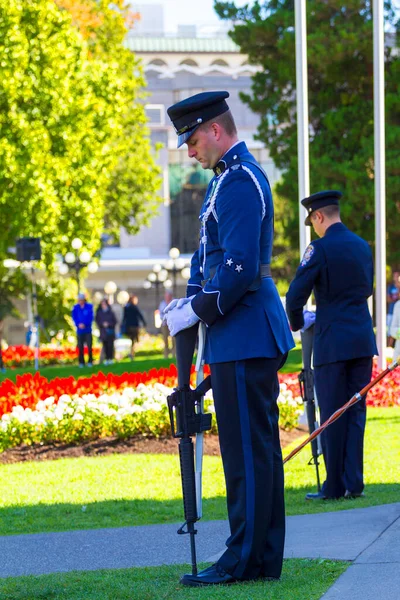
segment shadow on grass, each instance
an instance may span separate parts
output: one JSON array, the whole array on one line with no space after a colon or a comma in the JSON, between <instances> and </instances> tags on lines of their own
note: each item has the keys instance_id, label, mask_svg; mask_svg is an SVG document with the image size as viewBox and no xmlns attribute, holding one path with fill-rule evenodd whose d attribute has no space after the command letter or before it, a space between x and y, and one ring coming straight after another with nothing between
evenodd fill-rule
<instances>
[{"instance_id":1,"label":"shadow on grass","mask_svg":"<svg viewBox=\"0 0 400 600\"><path fill-rule=\"evenodd\" d=\"M377 416L379 415L374 416L374 414L369 411L368 417L368 421L383 422L388 424L389 420L391 425L400 423L400 407L399 409L399 415L397 416L392 416L392 414L389 418L382 416Z\"/></svg>"},{"instance_id":2,"label":"shadow on grass","mask_svg":"<svg viewBox=\"0 0 400 600\"><path fill-rule=\"evenodd\" d=\"M89 529L122 527L183 522L183 507L182 498L159 501L153 499L127 500L120 499L89 503L84 505L67 503L14 506L0 509L0 535L11 535ZM342 499L329 501L311 502L305 500L305 493L316 490L311 485L298 488L286 488L285 498L287 516L363 508L399 502L400 496L400 483L390 483L388 484L373 484L367 485L364 498L353 500ZM224 496L203 499L203 521L226 519L226 501Z\"/></svg>"}]
</instances>

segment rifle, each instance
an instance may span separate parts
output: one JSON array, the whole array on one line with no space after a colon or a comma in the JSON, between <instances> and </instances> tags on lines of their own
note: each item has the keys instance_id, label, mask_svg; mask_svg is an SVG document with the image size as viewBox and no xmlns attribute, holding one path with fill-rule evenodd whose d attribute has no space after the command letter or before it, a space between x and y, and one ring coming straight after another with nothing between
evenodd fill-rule
<instances>
[{"instance_id":1,"label":"rifle","mask_svg":"<svg viewBox=\"0 0 400 600\"><path fill-rule=\"evenodd\" d=\"M300 388L301 397L305 407L309 433L312 434L319 425L316 416L316 409L314 393L314 373L311 367L311 361L313 345L314 325L312 325L301 334L303 367L298 377ZM318 439L314 439L311 443L312 456L308 464L314 464L316 469L317 485L318 491L321 491L319 471L319 463L318 458L321 452L318 442Z\"/></svg>"},{"instance_id":2,"label":"rifle","mask_svg":"<svg viewBox=\"0 0 400 600\"><path fill-rule=\"evenodd\" d=\"M211 379L209 375L195 390L190 388L190 373L198 329L198 324L192 327L181 331L175 336L178 373L178 386L167 399L172 433L173 437L179 438L179 451L184 509L185 523L179 528L177 534L190 534L192 575L197 575L197 566L195 542L195 536L197 532L194 526L195 522L201 517L201 499L199 511L196 496L196 477L194 461L194 449L192 435L200 435L211 428L211 414L203 414L202 409L202 399L204 395L211 387ZM200 446L202 452L202 438ZM196 455L198 453L196 441Z\"/></svg>"}]
</instances>

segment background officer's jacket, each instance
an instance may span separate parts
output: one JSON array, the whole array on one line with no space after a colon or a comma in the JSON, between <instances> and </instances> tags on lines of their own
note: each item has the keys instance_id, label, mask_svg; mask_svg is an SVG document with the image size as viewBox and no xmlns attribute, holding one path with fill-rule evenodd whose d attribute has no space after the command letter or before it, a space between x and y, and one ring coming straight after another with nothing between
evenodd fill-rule
<instances>
[{"instance_id":1,"label":"background officer's jacket","mask_svg":"<svg viewBox=\"0 0 400 600\"><path fill-rule=\"evenodd\" d=\"M194 311L207 326L207 336L205 358L208 363L232 361L258 357L275 357L280 353L285 353L294 345L283 306L271 277L260 279L255 291L247 291L259 274L260 264L269 264L271 259L273 236L273 203L267 178L242 141L230 149L219 163L223 171L210 182L200 216L200 222L208 210L209 216L200 237L200 249L193 255L187 295L197 294L191 303Z\"/></svg>"},{"instance_id":2,"label":"background officer's jacket","mask_svg":"<svg viewBox=\"0 0 400 600\"><path fill-rule=\"evenodd\" d=\"M317 306L314 333L314 366L357 358L372 356L378 354L367 299L373 294L373 263L371 251L366 241L354 234L341 223L335 223L328 228L323 237L312 242L307 248L286 296L286 310L293 330L299 330L303 325L303 308L313 289Z\"/></svg>"}]
</instances>

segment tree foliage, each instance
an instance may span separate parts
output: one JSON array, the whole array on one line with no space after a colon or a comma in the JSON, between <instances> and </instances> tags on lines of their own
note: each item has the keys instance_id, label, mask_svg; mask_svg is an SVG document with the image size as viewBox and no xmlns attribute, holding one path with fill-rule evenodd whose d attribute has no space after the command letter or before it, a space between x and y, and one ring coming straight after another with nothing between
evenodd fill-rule
<instances>
[{"instance_id":1,"label":"tree foliage","mask_svg":"<svg viewBox=\"0 0 400 600\"><path fill-rule=\"evenodd\" d=\"M51 280L56 255L68 252L73 237L84 239L85 248L94 254L99 249L104 223L115 233L121 225L134 232L147 221L156 204L156 193L159 186L159 172L152 157L142 100L145 83L140 65L135 58L123 45L129 14L123 0L117 0L112 4L103 0L56 0L0 0L0 231L0 282L6 286L8 279L1 261L10 255L9 247L15 247L16 238L26 236L40 237L42 241L43 264Z\"/></svg>"},{"instance_id":2,"label":"tree foliage","mask_svg":"<svg viewBox=\"0 0 400 600\"><path fill-rule=\"evenodd\" d=\"M106 0L55 0L57 4L68 10L72 15L74 24L88 41L89 53L93 60L105 63L115 69L115 78L118 83L117 98L120 102L115 117L115 121L119 123L120 129L114 131L113 142L113 153L116 158L105 196L105 225L107 232L118 238L119 229L122 225L129 233L136 234L141 225L147 224L154 213L161 199L157 195L160 170L155 166L151 151L143 103L145 81L140 63L131 52L123 47L127 31L140 16L132 12L125 0L117 0L111 4Z\"/></svg>"},{"instance_id":3,"label":"tree foliage","mask_svg":"<svg viewBox=\"0 0 400 600\"><path fill-rule=\"evenodd\" d=\"M371 1L349 0L344 4L331 0L307 0L308 85L310 133L310 185L312 193L324 189L339 189L345 194L341 204L343 221L352 229L374 244L374 149L373 126L373 50ZM298 233L297 137L294 8L294 0L272 0L250 4L240 9L232 2L215 2L215 8L220 17L236 21L231 36L249 58L249 62L262 67L253 77L251 94L243 94L242 98L254 112L262 116L257 137L266 144L276 165L283 171L283 178L276 188L285 208L284 232L292 247L298 247ZM398 158L400 143L400 58L393 45L394 36L386 46L386 158L387 180L387 239L388 259L393 264L400 264L400 174ZM385 2L387 27L394 31L398 25L390 2Z\"/></svg>"},{"instance_id":4,"label":"tree foliage","mask_svg":"<svg viewBox=\"0 0 400 600\"><path fill-rule=\"evenodd\" d=\"M0 0L0 226L2 233L0 244L0 259L5 256L17 237L26 235L41 236L45 264L49 269L57 252L65 253L72 237L82 237L89 251L95 252L98 248L105 217L111 227L117 228L135 218L136 228L149 212L141 203L156 195L159 179L146 134L144 109L140 101L144 84L141 69L133 55L122 47L126 27L117 3L111 9L106 2L92 2L101 18L92 25L97 34L87 42L72 22L70 13L49 0ZM115 174L123 180L127 178L123 165L133 166L130 160L135 161L133 192L126 184L121 198L117 197Z\"/></svg>"}]
</instances>

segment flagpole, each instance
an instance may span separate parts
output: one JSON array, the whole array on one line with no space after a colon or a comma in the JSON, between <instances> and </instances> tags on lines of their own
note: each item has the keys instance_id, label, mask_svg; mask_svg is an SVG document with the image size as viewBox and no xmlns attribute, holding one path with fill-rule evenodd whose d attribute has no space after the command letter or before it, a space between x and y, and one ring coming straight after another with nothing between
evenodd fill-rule
<instances>
[{"instance_id":1,"label":"flagpole","mask_svg":"<svg viewBox=\"0 0 400 600\"><path fill-rule=\"evenodd\" d=\"M296 93L297 103L298 165L299 216L300 256L303 256L304 252L310 241L310 227L305 226L304 221L307 215L305 208L299 202L310 195L309 170L309 132L308 109L308 84L307 61L307 43L306 20L306 0L295 0L295 33L296 55Z\"/></svg>"},{"instance_id":2,"label":"flagpole","mask_svg":"<svg viewBox=\"0 0 400 600\"><path fill-rule=\"evenodd\" d=\"M376 335L378 351L378 367L383 370L386 366L386 239L386 206L385 183L385 112L384 65L384 0L373 0L373 63L374 85L374 144L375 208L375 243L376 303Z\"/></svg>"}]
</instances>

